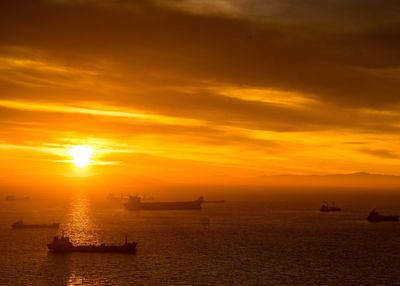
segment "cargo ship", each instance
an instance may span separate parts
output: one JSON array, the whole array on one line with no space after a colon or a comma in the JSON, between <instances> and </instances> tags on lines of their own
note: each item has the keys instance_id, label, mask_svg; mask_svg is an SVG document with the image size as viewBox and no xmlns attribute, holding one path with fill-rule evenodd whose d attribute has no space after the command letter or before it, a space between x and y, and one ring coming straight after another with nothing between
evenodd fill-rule
<instances>
[{"instance_id":1,"label":"cargo ship","mask_svg":"<svg viewBox=\"0 0 400 286\"><path fill-rule=\"evenodd\" d=\"M47 244L48 250L54 253L70 253L74 252L97 253L113 253L132 254L136 254L136 250L137 242L128 242L126 237L125 239L125 243L121 245L107 245L103 244L99 245L80 245L76 246L71 243L69 237L63 236L58 236L54 237L51 243Z\"/></svg>"},{"instance_id":2,"label":"cargo ship","mask_svg":"<svg viewBox=\"0 0 400 286\"><path fill-rule=\"evenodd\" d=\"M320 211L323 212L332 212L341 211L341 208L335 206L335 205L334 201L330 206L328 202L324 202L322 206L320 207Z\"/></svg>"},{"instance_id":3,"label":"cargo ship","mask_svg":"<svg viewBox=\"0 0 400 286\"><path fill-rule=\"evenodd\" d=\"M399 216L397 215L382 215L377 212L378 211L372 210L369 214L367 218L368 221L371 222L390 222L399 221Z\"/></svg>"},{"instance_id":4,"label":"cargo ship","mask_svg":"<svg viewBox=\"0 0 400 286\"><path fill-rule=\"evenodd\" d=\"M25 224L21 219L10 226L14 229L33 229L50 228L59 228L60 223L42 224Z\"/></svg>"},{"instance_id":5,"label":"cargo ship","mask_svg":"<svg viewBox=\"0 0 400 286\"><path fill-rule=\"evenodd\" d=\"M123 205L129 210L200 210L203 202L203 197L199 197L199 199L191 201L186 201L164 202L143 202L139 196L130 196L127 203Z\"/></svg>"},{"instance_id":6,"label":"cargo ship","mask_svg":"<svg viewBox=\"0 0 400 286\"><path fill-rule=\"evenodd\" d=\"M5 198L5 200L10 201L20 201L29 200L30 198L29 196L23 197L17 197L13 195L7 195Z\"/></svg>"}]
</instances>

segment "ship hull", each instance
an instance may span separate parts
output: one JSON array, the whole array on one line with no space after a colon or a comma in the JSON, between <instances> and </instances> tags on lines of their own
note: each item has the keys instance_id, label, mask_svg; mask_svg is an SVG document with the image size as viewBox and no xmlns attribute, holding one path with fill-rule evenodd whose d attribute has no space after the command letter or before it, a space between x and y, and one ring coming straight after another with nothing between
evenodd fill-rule
<instances>
[{"instance_id":1,"label":"ship hull","mask_svg":"<svg viewBox=\"0 0 400 286\"><path fill-rule=\"evenodd\" d=\"M61 237L55 236L52 243L47 244L48 250L54 253L71 253L75 252L94 253L114 253L131 254L135 254L136 250L137 242L133 242L129 243L126 239L125 244L121 245L108 245L104 244L98 245L80 245L76 246L71 243L68 237L61 236Z\"/></svg>"},{"instance_id":2,"label":"ship hull","mask_svg":"<svg viewBox=\"0 0 400 286\"><path fill-rule=\"evenodd\" d=\"M328 209L322 208L321 207L320 212L336 212L341 211L341 208L330 208Z\"/></svg>"},{"instance_id":3,"label":"ship hull","mask_svg":"<svg viewBox=\"0 0 400 286\"><path fill-rule=\"evenodd\" d=\"M136 252L136 245L132 246L133 247L119 246L84 246L62 247L57 247L55 248L50 245L48 245L49 250L53 252L54 253L72 253L76 252L87 253L112 253L131 254L135 254Z\"/></svg>"},{"instance_id":4,"label":"ship hull","mask_svg":"<svg viewBox=\"0 0 400 286\"><path fill-rule=\"evenodd\" d=\"M369 217L366 219L370 222L395 222L399 221L399 216L380 216L378 217Z\"/></svg>"},{"instance_id":5,"label":"ship hull","mask_svg":"<svg viewBox=\"0 0 400 286\"><path fill-rule=\"evenodd\" d=\"M29 197L19 197L7 196L5 199L5 200L10 201L22 201L29 200Z\"/></svg>"}]
</instances>

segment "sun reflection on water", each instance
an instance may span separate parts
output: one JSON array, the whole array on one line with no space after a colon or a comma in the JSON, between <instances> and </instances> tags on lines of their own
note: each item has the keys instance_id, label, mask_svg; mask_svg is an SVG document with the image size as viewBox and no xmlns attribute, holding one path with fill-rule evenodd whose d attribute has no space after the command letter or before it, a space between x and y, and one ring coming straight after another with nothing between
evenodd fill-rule
<instances>
[{"instance_id":1,"label":"sun reflection on water","mask_svg":"<svg viewBox=\"0 0 400 286\"><path fill-rule=\"evenodd\" d=\"M92 276L76 275L78 274L71 273L70 277L69 277L67 286L87 285L111 285L109 280L105 279L107 278L103 278L99 275L100 276Z\"/></svg>"},{"instance_id":2,"label":"sun reflection on water","mask_svg":"<svg viewBox=\"0 0 400 286\"><path fill-rule=\"evenodd\" d=\"M99 239L95 231L96 225L93 221L93 216L92 211L90 207L90 202L87 194L83 193L77 193L73 200L67 217L67 221L63 230L65 235L69 236L71 240L74 244L95 244L99 243Z\"/></svg>"}]
</instances>

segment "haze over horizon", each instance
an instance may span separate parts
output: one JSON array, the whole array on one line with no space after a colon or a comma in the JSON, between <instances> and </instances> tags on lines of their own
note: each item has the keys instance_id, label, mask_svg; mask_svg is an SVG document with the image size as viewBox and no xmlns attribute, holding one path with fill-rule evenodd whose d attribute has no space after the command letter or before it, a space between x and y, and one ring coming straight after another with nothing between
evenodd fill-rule
<instances>
[{"instance_id":1,"label":"haze over horizon","mask_svg":"<svg viewBox=\"0 0 400 286\"><path fill-rule=\"evenodd\" d=\"M218 183L229 181L236 183L249 183L249 178L279 175L330 175L362 172L400 176L400 157L398 144L400 137L400 76L398 52L400 48L400 10L396 1L346 0L300 2L292 0L183 1L23 0L0 2L0 153L0 178L3 183L19 183L16 177L37 178L53 177L120 176L147 177L175 183ZM90 146L89 154L70 155L74 146Z\"/></svg>"}]
</instances>

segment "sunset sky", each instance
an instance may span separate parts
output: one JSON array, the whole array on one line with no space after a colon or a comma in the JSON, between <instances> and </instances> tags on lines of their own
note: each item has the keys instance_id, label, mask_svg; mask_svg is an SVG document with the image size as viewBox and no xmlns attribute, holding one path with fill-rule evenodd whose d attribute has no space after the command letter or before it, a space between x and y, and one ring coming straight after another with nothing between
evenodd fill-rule
<instances>
[{"instance_id":1,"label":"sunset sky","mask_svg":"<svg viewBox=\"0 0 400 286\"><path fill-rule=\"evenodd\" d=\"M247 180L252 177L282 174L343 174L362 171L400 176L400 7L397 0L309 0L176 0L131 1L117 0L7 0L0 3L0 177L65 175L118 174L150 177L164 180L181 181L227 180L231 178ZM79 169L73 164L70 149L75 146L89 146L93 151L90 165Z\"/></svg>"}]
</instances>

